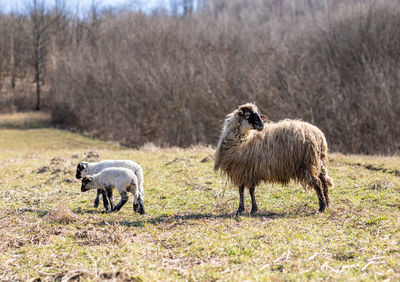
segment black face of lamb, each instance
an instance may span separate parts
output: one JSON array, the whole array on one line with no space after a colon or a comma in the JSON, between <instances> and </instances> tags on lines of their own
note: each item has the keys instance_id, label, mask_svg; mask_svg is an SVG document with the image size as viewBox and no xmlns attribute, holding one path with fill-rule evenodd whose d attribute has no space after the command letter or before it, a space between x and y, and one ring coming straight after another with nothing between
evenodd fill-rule
<instances>
[{"instance_id":1,"label":"black face of lamb","mask_svg":"<svg viewBox=\"0 0 400 282\"><path fill-rule=\"evenodd\" d=\"M81 188L81 192L85 192L89 190L87 188L86 190L86 185L83 183L82 182Z\"/></svg>"},{"instance_id":2,"label":"black face of lamb","mask_svg":"<svg viewBox=\"0 0 400 282\"><path fill-rule=\"evenodd\" d=\"M260 131L262 131L264 127L264 124L259 114L251 111L249 110L245 110L248 112L245 112L245 116L248 122L252 125L253 129Z\"/></svg>"},{"instance_id":3,"label":"black face of lamb","mask_svg":"<svg viewBox=\"0 0 400 282\"><path fill-rule=\"evenodd\" d=\"M77 168L76 177L77 179L81 179L82 178L81 173L82 168L81 170L81 164L78 164Z\"/></svg>"},{"instance_id":4,"label":"black face of lamb","mask_svg":"<svg viewBox=\"0 0 400 282\"><path fill-rule=\"evenodd\" d=\"M81 192L85 192L89 190L89 189L86 188L86 183L87 185L90 181L89 179L85 177L85 178L82 179Z\"/></svg>"}]
</instances>

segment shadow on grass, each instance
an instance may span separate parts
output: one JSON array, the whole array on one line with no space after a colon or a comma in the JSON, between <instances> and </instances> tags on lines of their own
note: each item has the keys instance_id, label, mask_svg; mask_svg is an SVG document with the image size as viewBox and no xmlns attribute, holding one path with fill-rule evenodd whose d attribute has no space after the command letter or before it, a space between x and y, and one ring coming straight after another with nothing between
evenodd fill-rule
<instances>
[{"instance_id":1,"label":"shadow on grass","mask_svg":"<svg viewBox=\"0 0 400 282\"><path fill-rule=\"evenodd\" d=\"M52 127L52 123L51 118L47 113L41 112L30 112L26 113L19 113L7 115L0 115L0 129L16 129L21 130L32 129L47 128Z\"/></svg>"},{"instance_id":2,"label":"shadow on grass","mask_svg":"<svg viewBox=\"0 0 400 282\"><path fill-rule=\"evenodd\" d=\"M18 209L18 213L20 214L27 213L36 213L38 217L43 217L47 215L48 215L49 211L47 210L34 209L28 208L21 208L23 209Z\"/></svg>"},{"instance_id":3,"label":"shadow on grass","mask_svg":"<svg viewBox=\"0 0 400 282\"><path fill-rule=\"evenodd\" d=\"M105 213L104 210L100 209L101 208L97 209L83 209L80 207L79 207L72 209L72 211L73 213L82 215L87 214L101 214Z\"/></svg>"},{"instance_id":4,"label":"shadow on grass","mask_svg":"<svg viewBox=\"0 0 400 282\"><path fill-rule=\"evenodd\" d=\"M164 224L176 224L180 225L185 223L185 221L192 220L222 219L234 219L240 222L241 218L249 218L270 219L287 218L306 217L315 215L318 212L312 211L308 211L304 213L281 213L271 212L265 211L267 212L261 212L254 215L251 215L247 213L242 214L238 219L235 219L235 213L213 214L208 213L206 214L195 213L180 215L175 215L171 216L163 215L156 217L147 219L130 221L124 220L125 221L104 220L99 222L98 225L100 226L118 224L123 226L134 227L143 227L147 223L155 225Z\"/></svg>"},{"instance_id":5,"label":"shadow on grass","mask_svg":"<svg viewBox=\"0 0 400 282\"><path fill-rule=\"evenodd\" d=\"M13 129L22 130L37 129L48 128L53 127L53 124L49 121L45 120L47 121L36 121L20 123L15 122L17 123L10 122L6 123L0 122L0 129Z\"/></svg>"}]
</instances>

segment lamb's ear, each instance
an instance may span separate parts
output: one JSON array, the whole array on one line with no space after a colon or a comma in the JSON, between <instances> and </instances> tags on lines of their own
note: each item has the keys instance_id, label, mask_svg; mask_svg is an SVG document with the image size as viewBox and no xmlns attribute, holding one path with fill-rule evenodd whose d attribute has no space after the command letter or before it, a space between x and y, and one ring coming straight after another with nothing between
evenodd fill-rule
<instances>
[{"instance_id":1,"label":"lamb's ear","mask_svg":"<svg viewBox=\"0 0 400 282\"><path fill-rule=\"evenodd\" d=\"M265 114L260 114L260 118L261 118L263 122L268 120L268 116L264 115Z\"/></svg>"},{"instance_id":2,"label":"lamb's ear","mask_svg":"<svg viewBox=\"0 0 400 282\"><path fill-rule=\"evenodd\" d=\"M80 170L83 170L87 168L88 164L85 162L80 162L82 163L78 163L80 164L78 165Z\"/></svg>"},{"instance_id":3,"label":"lamb's ear","mask_svg":"<svg viewBox=\"0 0 400 282\"><path fill-rule=\"evenodd\" d=\"M92 178L90 176L86 176L82 179L82 183L86 184L90 182L91 180L92 182Z\"/></svg>"}]
</instances>

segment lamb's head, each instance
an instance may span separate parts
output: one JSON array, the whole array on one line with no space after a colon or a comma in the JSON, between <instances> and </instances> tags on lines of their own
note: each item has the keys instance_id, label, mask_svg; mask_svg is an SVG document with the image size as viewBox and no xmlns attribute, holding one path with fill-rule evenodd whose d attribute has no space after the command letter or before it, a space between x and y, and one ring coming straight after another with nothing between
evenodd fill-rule
<instances>
[{"instance_id":1,"label":"lamb's head","mask_svg":"<svg viewBox=\"0 0 400 282\"><path fill-rule=\"evenodd\" d=\"M81 179L83 177L87 174L86 171L85 171L88 166L88 163L86 162L80 162L77 167L76 176L77 179Z\"/></svg>"},{"instance_id":2,"label":"lamb's head","mask_svg":"<svg viewBox=\"0 0 400 282\"><path fill-rule=\"evenodd\" d=\"M248 104L240 105L235 114L237 122L240 124L240 128L241 132L245 132L249 130L253 130L262 131L264 127L264 122L262 121L266 119L266 116L262 115L259 111L256 105L251 103L246 103Z\"/></svg>"},{"instance_id":3,"label":"lamb's head","mask_svg":"<svg viewBox=\"0 0 400 282\"><path fill-rule=\"evenodd\" d=\"M89 176L85 176L84 178L83 176L81 188L81 192L85 192L89 190L93 189L91 184L92 182L92 178Z\"/></svg>"}]
</instances>

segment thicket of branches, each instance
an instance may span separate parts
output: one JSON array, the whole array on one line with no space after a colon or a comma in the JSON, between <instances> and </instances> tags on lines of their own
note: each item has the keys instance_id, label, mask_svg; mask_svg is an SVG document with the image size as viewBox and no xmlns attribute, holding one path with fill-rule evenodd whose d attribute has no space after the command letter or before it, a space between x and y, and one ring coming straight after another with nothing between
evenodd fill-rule
<instances>
[{"instance_id":1,"label":"thicket of branches","mask_svg":"<svg viewBox=\"0 0 400 282\"><path fill-rule=\"evenodd\" d=\"M47 56L43 66L46 71L44 80L49 86L50 95L46 100L55 122L59 125L109 139L114 139L131 146L139 146L147 142L163 145L187 146L198 143L215 144L225 115L243 102L254 101L270 119L299 118L316 124L325 132L332 151L351 153L398 153L400 149L400 76L400 1L324 0L210 0L187 6L190 1L183 1L186 6L173 12L160 10L151 14L128 11L93 10L86 18L61 15L64 23L54 27L55 33L48 33ZM22 66L16 73L29 72Z\"/></svg>"}]
</instances>

